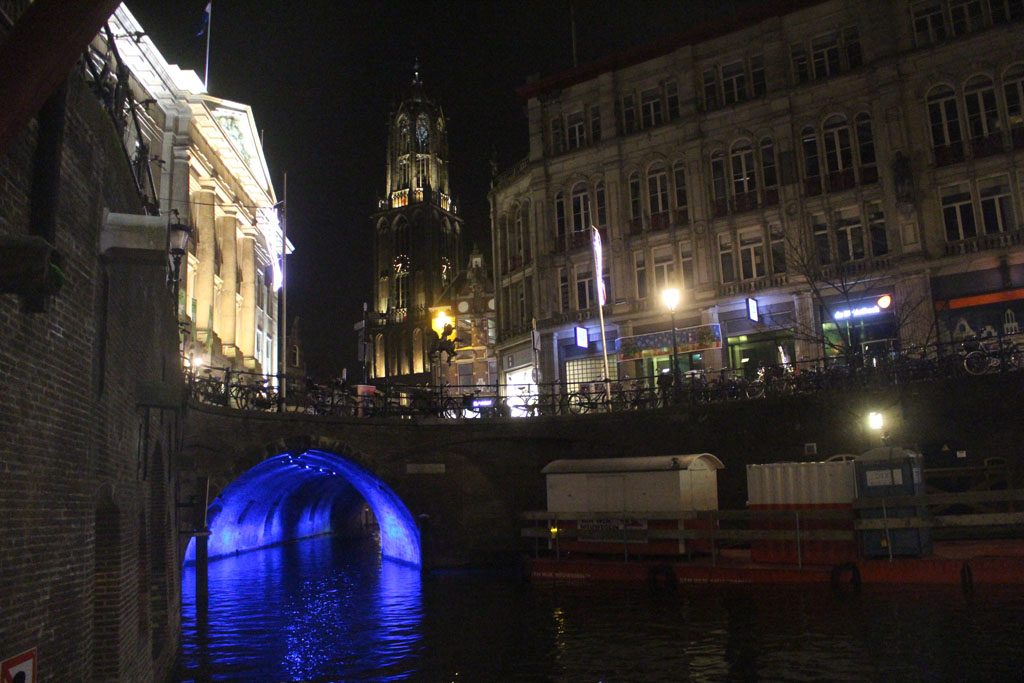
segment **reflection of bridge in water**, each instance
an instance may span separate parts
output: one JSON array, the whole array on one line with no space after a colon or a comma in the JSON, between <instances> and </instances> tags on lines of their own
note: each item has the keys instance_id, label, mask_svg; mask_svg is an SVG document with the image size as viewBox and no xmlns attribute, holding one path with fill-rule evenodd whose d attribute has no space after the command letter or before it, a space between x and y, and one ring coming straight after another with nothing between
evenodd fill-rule
<instances>
[{"instance_id":1,"label":"reflection of bridge in water","mask_svg":"<svg viewBox=\"0 0 1024 683\"><path fill-rule=\"evenodd\" d=\"M878 442L879 435L865 429L867 412L882 412L892 442L922 451L926 468L937 468L952 485L976 489L1006 486L995 479L1019 479L1020 444L1024 442L1024 426L1014 408L1024 400L1022 373L996 373L975 377L967 374L897 383L860 381L824 387L808 393L769 393L761 398L681 403L651 409L543 415L532 418L456 419L412 412L406 405L393 417L314 414L300 409L294 393L283 413L190 402L178 472L184 488L180 499L191 503L192 519L182 524L202 529L204 501L208 500L209 552L216 556L321 533L360 531L367 505L380 523L383 554L415 564L442 565L508 561L520 552L519 514L546 507L542 467L556 459L712 452L726 465L719 475L719 499L723 509L745 507L745 464L822 459L833 454L859 452Z\"/></svg>"}]
</instances>

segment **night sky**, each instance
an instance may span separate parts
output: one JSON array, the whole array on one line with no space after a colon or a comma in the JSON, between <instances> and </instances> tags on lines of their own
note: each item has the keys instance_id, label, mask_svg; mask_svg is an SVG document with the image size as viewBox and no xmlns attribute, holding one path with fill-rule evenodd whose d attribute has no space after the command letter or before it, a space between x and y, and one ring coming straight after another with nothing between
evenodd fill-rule
<instances>
[{"instance_id":1,"label":"night sky","mask_svg":"<svg viewBox=\"0 0 1024 683\"><path fill-rule=\"evenodd\" d=\"M451 186L465 221L465 253L476 242L490 261L488 194L492 154L503 170L526 155L528 147L525 105L514 92L531 74L550 75L573 66L569 0L509 0L490 2L399 2L360 0L213 0L210 94L252 106L258 127L264 130L266 155L278 196L282 197L282 173L288 171L289 239L296 246L288 267L288 315L301 317L301 336L310 373L319 377L336 376L344 366L353 378L360 377L353 328L370 293L372 241L369 217L385 190L386 120L411 77L413 63L418 58L426 91L440 102L449 120ZM577 48L581 64L685 29L699 20L745 7L752 0L660 0L576 0ZM196 37L206 0L127 0L127 5L170 63L203 72L205 37Z\"/></svg>"}]
</instances>

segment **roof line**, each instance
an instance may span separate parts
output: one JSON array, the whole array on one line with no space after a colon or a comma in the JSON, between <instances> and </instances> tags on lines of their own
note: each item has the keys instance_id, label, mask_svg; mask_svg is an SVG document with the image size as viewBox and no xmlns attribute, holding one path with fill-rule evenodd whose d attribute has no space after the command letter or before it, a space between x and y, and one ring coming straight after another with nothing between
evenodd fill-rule
<instances>
[{"instance_id":1,"label":"roof line","mask_svg":"<svg viewBox=\"0 0 1024 683\"><path fill-rule=\"evenodd\" d=\"M703 22L683 31L628 50L622 51L583 65L545 77L517 88L516 92L522 99L527 100L553 90L557 90L589 80L601 74L637 64L668 54L682 47L714 39L750 26L773 17L785 15L823 3L828 0L764 0L758 4L729 16Z\"/></svg>"}]
</instances>

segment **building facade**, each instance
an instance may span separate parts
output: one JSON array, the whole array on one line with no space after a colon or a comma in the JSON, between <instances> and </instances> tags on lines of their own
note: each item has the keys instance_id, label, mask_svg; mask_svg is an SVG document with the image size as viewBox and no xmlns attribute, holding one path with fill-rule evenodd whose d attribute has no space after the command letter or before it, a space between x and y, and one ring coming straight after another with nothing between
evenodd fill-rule
<instances>
[{"instance_id":1,"label":"building facade","mask_svg":"<svg viewBox=\"0 0 1024 683\"><path fill-rule=\"evenodd\" d=\"M598 227L605 246L602 272L609 298L603 310L612 378L654 376L670 366L672 318L658 295L669 286L684 293L675 320L679 369L752 373L759 364L855 354L870 356L896 347L952 341L974 334L1012 334L1024 309L1024 250L1019 222L1024 207L1024 56L1024 3L1017 0L833 1L764 3L746 15L694 28L676 39L525 85L519 92L528 103L530 156L503 174L490 194L498 308L499 362L505 383L518 384L535 366L543 382L562 382L568 389L603 376L590 225Z\"/></svg>"},{"instance_id":2,"label":"building facade","mask_svg":"<svg viewBox=\"0 0 1024 683\"><path fill-rule=\"evenodd\" d=\"M113 46L105 33L97 37L90 50L88 67L97 89L112 94L130 92L114 107L125 112L119 127L150 214L167 225L180 222L191 227L192 235L179 269L178 308L183 338L182 354L193 365L277 374L280 367L280 306L284 236L279 203L268 170L251 107L212 96L196 74L168 63L123 4L110 19ZM122 68L127 87L116 85Z\"/></svg>"},{"instance_id":3,"label":"building facade","mask_svg":"<svg viewBox=\"0 0 1024 683\"><path fill-rule=\"evenodd\" d=\"M374 382L389 381L403 384L432 383L437 381L433 371L436 355L435 318L451 304L446 298L452 284L460 274L462 221L450 190L446 118L441 107L427 96L417 71L407 94L388 121L386 195L379 203L379 211L373 214L375 278L372 303L367 314L366 332L369 345L370 377Z\"/></svg>"}]
</instances>

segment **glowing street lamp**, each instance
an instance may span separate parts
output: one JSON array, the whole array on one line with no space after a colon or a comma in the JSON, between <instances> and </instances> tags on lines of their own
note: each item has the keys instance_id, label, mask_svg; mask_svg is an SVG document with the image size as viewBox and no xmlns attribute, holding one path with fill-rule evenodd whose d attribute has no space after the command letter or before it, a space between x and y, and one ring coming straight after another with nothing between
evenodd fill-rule
<instances>
[{"instance_id":1,"label":"glowing street lamp","mask_svg":"<svg viewBox=\"0 0 1024 683\"><path fill-rule=\"evenodd\" d=\"M878 412L869 412L867 419L868 428L874 431L880 431L884 425L884 421L882 413Z\"/></svg>"},{"instance_id":2,"label":"glowing street lamp","mask_svg":"<svg viewBox=\"0 0 1024 683\"><path fill-rule=\"evenodd\" d=\"M672 347L672 355L671 353L673 385L678 392L679 386L677 347L675 313L681 300L681 292L678 288L672 287L664 289L661 293L662 302L670 312Z\"/></svg>"}]
</instances>

